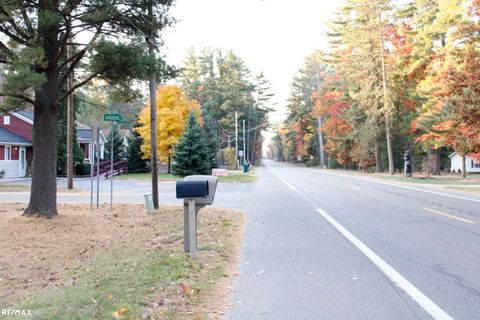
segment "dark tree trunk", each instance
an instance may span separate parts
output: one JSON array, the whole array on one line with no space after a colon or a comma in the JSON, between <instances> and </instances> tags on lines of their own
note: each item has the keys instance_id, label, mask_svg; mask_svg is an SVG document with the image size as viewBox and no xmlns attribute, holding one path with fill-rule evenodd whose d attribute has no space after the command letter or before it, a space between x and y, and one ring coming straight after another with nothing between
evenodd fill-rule
<instances>
[{"instance_id":1,"label":"dark tree trunk","mask_svg":"<svg viewBox=\"0 0 480 320\"><path fill-rule=\"evenodd\" d=\"M376 172L379 173L383 171L382 165L381 150L380 144L379 144L377 140L375 143L375 154L376 168Z\"/></svg>"},{"instance_id":2,"label":"dark tree trunk","mask_svg":"<svg viewBox=\"0 0 480 320\"><path fill-rule=\"evenodd\" d=\"M433 150L433 170L432 174L435 175L440 175L441 173L440 167L441 161L441 148L438 148Z\"/></svg>"},{"instance_id":3,"label":"dark tree trunk","mask_svg":"<svg viewBox=\"0 0 480 320\"><path fill-rule=\"evenodd\" d=\"M171 172L171 156L170 151L168 157L168 161L167 168L168 166L167 170L167 173L170 174Z\"/></svg>"},{"instance_id":4,"label":"dark tree trunk","mask_svg":"<svg viewBox=\"0 0 480 320\"><path fill-rule=\"evenodd\" d=\"M462 157L462 177L465 178L466 178L466 157L464 154Z\"/></svg>"},{"instance_id":5,"label":"dark tree trunk","mask_svg":"<svg viewBox=\"0 0 480 320\"><path fill-rule=\"evenodd\" d=\"M46 67L39 66L35 66L38 73L44 74L46 78L46 82L35 93L34 122L33 129L33 146L32 181L30 197L30 202L23 215L29 216L34 215L44 216L48 218L52 218L57 215L56 200L57 195L56 190L56 180L58 117L58 108L57 101L59 89L58 88L58 64L57 60L59 47L59 39L58 41L59 29L58 24L52 24L51 20L48 16L58 8L58 1L42 0L39 3L39 32L48 64Z\"/></svg>"}]
</instances>

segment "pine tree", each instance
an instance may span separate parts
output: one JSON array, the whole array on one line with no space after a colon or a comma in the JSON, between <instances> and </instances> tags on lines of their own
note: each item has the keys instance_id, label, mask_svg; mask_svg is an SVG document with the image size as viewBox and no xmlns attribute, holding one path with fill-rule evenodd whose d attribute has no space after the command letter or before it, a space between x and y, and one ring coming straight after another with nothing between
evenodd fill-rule
<instances>
[{"instance_id":1,"label":"pine tree","mask_svg":"<svg viewBox=\"0 0 480 320\"><path fill-rule=\"evenodd\" d=\"M114 146L113 158L114 162L118 161L124 158L125 152L124 146L123 143L123 139L121 138L117 124L114 124L113 129L113 148ZM111 132L108 133L107 141L105 144L105 159L111 160L110 152L111 154L111 142L112 144Z\"/></svg>"},{"instance_id":2,"label":"pine tree","mask_svg":"<svg viewBox=\"0 0 480 320\"><path fill-rule=\"evenodd\" d=\"M217 162L217 154L219 150L219 142L220 142L218 137L217 134L213 128L213 125L206 125L207 121L212 121L209 119L204 119L204 124L203 128L206 141L206 144L208 148L209 160L209 169L217 167L218 163Z\"/></svg>"},{"instance_id":3,"label":"pine tree","mask_svg":"<svg viewBox=\"0 0 480 320\"><path fill-rule=\"evenodd\" d=\"M137 121L133 127L131 136L127 137L128 145L127 151L128 167L128 171L132 173L149 172L146 165L146 161L142 159L142 155L141 146L143 144L143 140L141 136L137 131L136 128L140 127L140 123Z\"/></svg>"},{"instance_id":4,"label":"pine tree","mask_svg":"<svg viewBox=\"0 0 480 320\"><path fill-rule=\"evenodd\" d=\"M33 129L33 145L42 147L33 147L32 177L30 201L24 212L25 215L40 215L50 218L58 214L56 206L57 198L57 181L56 177L57 161L58 112L59 104L65 97L60 91L75 68L82 68L81 74L73 89L81 87L97 77L116 87L115 93L131 92L132 81L148 79L155 73L159 80L169 78L164 71L169 69L161 58L149 58L145 43L140 43L137 31L160 30L174 22L167 11L173 5L173 0L142 1L125 1L109 3L102 1L42 1L2 1L0 5L0 62L6 65L5 83L0 94L6 98L2 107L16 108L21 105L28 104L34 106L35 122ZM74 54L71 60L72 64L64 74L59 73L63 63L60 57L66 51L67 43L72 44ZM145 19L144 13L151 3L153 7L154 18L149 21ZM71 34L79 38L72 41L67 40Z\"/></svg>"},{"instance_id":5,"label":"pine tree","mask_svg":"<svg viewBox=\"0 0 480 320\"><path fill-rule=\"evenodd\" d=\"M188 118L184 134L175 148L173 158L172 172L176 175L183 176L201 174L210 174L211 162L209 150L204 132L201 126L197 122L195 115L192 111Z\"/></svg>"}]
</instances>

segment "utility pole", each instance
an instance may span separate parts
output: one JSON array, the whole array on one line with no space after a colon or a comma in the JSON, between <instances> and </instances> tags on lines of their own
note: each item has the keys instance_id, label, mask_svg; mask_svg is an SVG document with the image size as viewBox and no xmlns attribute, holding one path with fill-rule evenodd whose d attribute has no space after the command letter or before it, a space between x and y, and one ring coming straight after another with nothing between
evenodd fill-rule
<instances>
[{"instance_id":1,"label":"utility pole","mask_svg":"<svg viewBox=\"0 0 480 320\"><path fill-rule=\"evenodd\" d=\"M249 156L250 151L249 142L250 138L251 124L251 107L249 104L248 117L247 128L248 132L245 138L244 137L244 142L246 145L246 155L244 155L244 159L248 162L250 161L250 154ZM245 129L244 130L245 132Z\"/></svg>"},{"instance_id":2,"label":"utility pole","mask_svg":"<svg viewBox=\"0 0 480 320\"><path fill-rule=\"evenodd\" d=\"M318 124L318 130L319 148L319 155L320 165L321 169L325 169L324 150L323 140L322 131L322 118L319 116L317 120Z\"/></svg>"},{"instance_id":3,"label":"utility pole","mask_svg":"<svg viewBox=\"0 0 480 320\"><path fill-rule=\"evenodd\" d=\"M243 120L243 151L242 166L245 162L246 146L245 142L246 138L245 124L245 120Z\"/></svg>"},{"instance_id":4,"label":"utility pole","mask_svg":"<svg viewBox=\"0 0 480 320\"><path fill-rule=\"evenodd\" d=\"M150 117L151 151L151 163L152 185L152 198L155 209L158 209L159 205L158 184L157 151L157 126L156 93L156 77L153 67L151 70L149 85L150 97ZM148 11L151 24L147 40L149 47L149 54L153 61L155 58L155 33L154 26L153 1L150 0Z\"/></svg>"},{"instance_id":5,"label":"utility pole","mask_svg":"<svg viewBox=\"0 0 480 320\"><path fill-rule=\"evenodd\" d=\"M67 135L66 139L67 157L67 189L73 189L73 132L74 128L73 117L74 110L73 101L73 92L71 92L73 85L73 71L71 71L68 77L67 82L67 92L69 92L67 99ZM67 40L66 52L67 60L67 70L70 70L72 63L71 61L72 57L72 38L69 30Z\"/></svg>"},{"instance_id":6,"label":"utility pole","mask_svg":"<svg viewBox=\"0 0 480 320\"><path fill-rule=\"evenodd\" d=\"M380 24L379 28L381 47L381 61L382 65L383 85L384 104L385 116L386 133L387 147L387 151L389 167L389 174L392 175L394 174L394 169L393 156L392 143L391 120L391 108L390 101L388 97L388 89L386 68L384 52L385 49L384 46L383 38L381 30L381 22L382 24L381 15L380 11L378 15Z\"/></svg>"},{"instance_id":7,"label":"utility pole","mask_svg":"<svg viewBox=\"0 0 480 320\"><path fill-rule=\"evenodd\" d=\"M252 149L250 158L249 159L251 164L253 165L255 162L256 143L257 139L257 126L258 122L256 120L255 125L253 141L253 144L251 149Z\"/></svg>"},{"instance_id":8,"label":"utility pole","mask_svg":"<svg viewBox=\"0 0 480 320\"><path fill-rule=\"evenodd\" d=\"M238 169L238 114L239 113L235 112L235 149L236 159L235 168Z\"/></svg>"}]
</instances>

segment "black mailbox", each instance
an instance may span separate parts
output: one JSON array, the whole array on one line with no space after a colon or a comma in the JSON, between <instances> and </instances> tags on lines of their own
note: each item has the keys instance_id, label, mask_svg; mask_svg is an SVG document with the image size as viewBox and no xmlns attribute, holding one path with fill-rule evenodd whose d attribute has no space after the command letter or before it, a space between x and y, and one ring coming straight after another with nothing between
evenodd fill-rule
<instances>
[{"instance_id":1,"label":"black mailbox","mask_svg":"<svg viewBox=\"0 0 480 320\"><path fill-rule=\"evenodd\" d=\"M208 196L209 192L208 185L208 181L204 180L198 181L177 181L176 186L176 199L187 198L204 198Z\"/></svg>"}]
</instances>

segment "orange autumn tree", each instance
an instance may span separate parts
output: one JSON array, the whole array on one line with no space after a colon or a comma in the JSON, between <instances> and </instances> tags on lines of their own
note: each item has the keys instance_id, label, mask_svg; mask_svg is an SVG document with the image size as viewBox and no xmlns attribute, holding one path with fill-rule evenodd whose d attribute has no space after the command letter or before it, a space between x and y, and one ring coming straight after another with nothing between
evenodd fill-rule
<instances>
[{"instance_id":1,"label":"orange autumn tree","mask_svg":"<svg viewBox=\"0 0 480 320\"><path fill-rule=\"evenodd\" d=\"M200 106L196 100L189 101L180 87L173 85L166 85L157 87L157 152L161 161L168 163L168 170L169 174L172 154L175 146L183 134L186 120L191 110L193 109L198 119L201 119L201 113ZM142 110L139 117L140 127L136 130L142 137L144 142L141 146L142 154L142 159L149 159L151 149L150 145L150 108L149 103Z\"/></svg>"},{"instance_id":2,"label":"orange autumn tree","mask_svg":"<svg viewBox=\"0 0 480 320\"><path fill-rule=\"evenodd\" d=\"M344 94L340 91L332 88L331 90L323 94L323 95L316 93L312 96L312 100L315 102L313 113L316 117L321 116L325 119L322 130L326 137L325 149L329 155L334 157L342 166L348 165L351 161L351 157L350 152L352 148L352 143L350 136L352 129L343 113L343 112L350 107L343 97Z\"/></svg>"}]
</instances>

